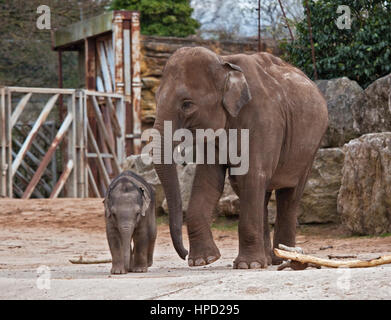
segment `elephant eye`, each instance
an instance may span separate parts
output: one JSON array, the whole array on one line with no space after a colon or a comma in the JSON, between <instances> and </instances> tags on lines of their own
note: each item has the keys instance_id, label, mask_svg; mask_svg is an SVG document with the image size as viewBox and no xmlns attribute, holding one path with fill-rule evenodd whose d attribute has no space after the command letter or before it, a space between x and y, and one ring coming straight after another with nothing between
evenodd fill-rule
<instances>
[{"instance_id":1,"label":"elephant eye","mask_svg":"<svg viewBox=\"0 0 391 320\"><path fill-rule=\"evenodd\" d=\"M189 110L190 110L191 106L192 106L192 102L187 100L183 102L181 107L184 112L185 110L185 112Z\"/></svg>"}]
</instances>

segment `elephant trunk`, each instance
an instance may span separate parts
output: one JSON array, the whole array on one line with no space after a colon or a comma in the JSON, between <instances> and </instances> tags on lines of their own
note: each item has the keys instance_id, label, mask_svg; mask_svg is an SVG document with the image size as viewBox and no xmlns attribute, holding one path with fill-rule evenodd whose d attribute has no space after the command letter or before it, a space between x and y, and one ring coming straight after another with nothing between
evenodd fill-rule
<instances>
[{"instance_id":1,"label":"elephant trunk","mask_svg":"<svg viewBox=\"0 0 391 320\"><path fill-rule=\"evenodd\" d=\"M178 177L175 163L168 164L164 164L164 139L163 130L159 127L158 122L156 122L154 128L160 132L161 140L161 144L157 146L160 150L162 164L154 164L155 169L163 187L168 205L170 234L175 250L181 258L185 260L188 252L183 245L182 232L183 216L181 196Z\"/></svg>"},{"instance_id":2,"label":"elephant trunk","mask_svg":"<svg viewBox=\"0 0 391 320\"><path fill-rule=\"evenodd\" d=\"M125 269L128 273L130 271L131 265L132 254L131 241L134 229L133 225L131 228L126 227L120 228L121 246L122 254Z\"/></svg>"}]
</instances>

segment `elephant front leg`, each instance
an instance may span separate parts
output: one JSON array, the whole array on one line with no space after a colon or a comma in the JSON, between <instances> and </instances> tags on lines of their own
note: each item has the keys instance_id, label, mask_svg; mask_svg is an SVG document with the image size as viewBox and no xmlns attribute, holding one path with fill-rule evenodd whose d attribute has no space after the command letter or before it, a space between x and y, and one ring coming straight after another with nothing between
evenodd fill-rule
<instances>
[{"instance_id":1,"label":"elephant front leg","mask_svg":"<svg viewBox=\"0 0 391 320\"><path fill-rule=\"evenodd\" d=\"M240 206L239 229L239 253L234 262L234 268L239 269L254 269L267 267L268 263L270 259L267 255L266 249L270 244L264 242L268 239L265 236L264 222L265 212L266 182L262 175L252 174L250 173L245 176L238 178L240 193Z\"/></svg>"},{"instance_id":2,"label":"elephant front leg","mask_svg":"<svg viewBox=\"0 0 391 320\"><path fill-rule=\"evenodd\" d=\"M186 214L186 218L190 247L188 262L189 266L200 266L212 263L220 258L220 253L213 239L210 225L212 221L212 215L218 201L224 189L225 169L223 166L215 165L197 165L195 177L193 183L191 196Z\"/></svg>"},{"instance_id":3,"label":"elephant front leg","mask_svg":"<svg viewBox=\"0 0 391 320\"><path fill-rule=\"evenodd\" d=\"M112 257L112 263L111 274L126 274L127 272L123 258L122 251L120 236L118 231L109 221L106 225L106 233L110 250Z\"/></svg>"}]
</instances>

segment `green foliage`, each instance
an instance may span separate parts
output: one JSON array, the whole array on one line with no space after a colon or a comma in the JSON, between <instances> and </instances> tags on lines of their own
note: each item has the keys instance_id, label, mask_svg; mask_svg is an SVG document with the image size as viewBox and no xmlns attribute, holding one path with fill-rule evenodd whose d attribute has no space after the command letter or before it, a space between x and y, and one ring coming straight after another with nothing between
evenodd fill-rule
<instances>
[{"instance_id":1,"label":"green foliage","mask_svg":"<svg viewBox=\"0 0 391 320\"><path fill-rule=\"evenodd\" d=\"M57 53L51 50L51 30L41 30L36 27L37 18L41 15L37 13L37 7L44 3L51 8L51 26L53 30L69 25L80 20L81 16L85 19L103 13L109 0L96 1L92 0L81 1L77 0L45 0L0 0L0 85L13 86L52 87L58 87L58 60ZM73 52L64 52L63 61L64 87L78 87L82 84L76 71L78 66L77 54Z\"/></svg>"},{"instance_id":2,"label":"green foliage","mask_svg":"<svg viewBox=\"0 0 391 320\"><path fill-rule=\"evenodd\" d=\"M140 11L141 19L141 32L147 35L170 36L185 37L192 34L195 34L196 30L200 25L195 19L191 18L191 14L193 10L190 5L188 0L113 0L110 8L114 10L136 10Z\"/></svg>"},{"instance_id":3,"label":"green foliage","mask_svg":"<svg viewBox=\"0 0 391 320\"><path fill-rule=\"evenodd\" d=\"M318 75L319 79L328 79L345 76L356 81L361 85L365 87L378 78L391 72L391 2L383 0L308 0L310 14ZM303 20L296 24L296 40L292 43L284 43L283 48L286 52L285 58L298 67L311 77L313 76L313 68L306 12ZM338 5L346 5L350 7L351 13L351 29L339 29L335 23L342 13L337 13ZM305 4L306 0L303 0L303 7Z\"/></svg>"}]
</instances>

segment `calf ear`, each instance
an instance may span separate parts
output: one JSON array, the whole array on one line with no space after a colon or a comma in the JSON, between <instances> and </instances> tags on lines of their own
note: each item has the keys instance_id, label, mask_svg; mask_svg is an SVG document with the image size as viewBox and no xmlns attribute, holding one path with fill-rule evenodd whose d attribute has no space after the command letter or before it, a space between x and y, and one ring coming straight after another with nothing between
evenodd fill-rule
<instances>
[{"instance_id":1,"label":"calf ear","mask_svg":"<svg viewBox=\"0 0 391 320\"><path fill-rule=\"evenodd\" d=\"M143 204L141 212L142 217L143 216L145 216L146 212L147 211L149 207L151 202L151 198L147 191L146 193L145 188L140 187L140 189L142 193L143 200Z\"/></svg>"},{"instance_id":2,"label":"calf ear","mask_svg":"<svg viewBox=\"0 0 391 320\"><path fill-rule=\"evenodd\" d=\"M241 68L237 65L226 62L225 61L224 66L228 67L229 71L226 77L223 96L223 104L225 108L229 113L232 117L237 117L242 107L248 103L251 99L251 93L247 81L243 72Z\"/></svg>"}]
</instances>

